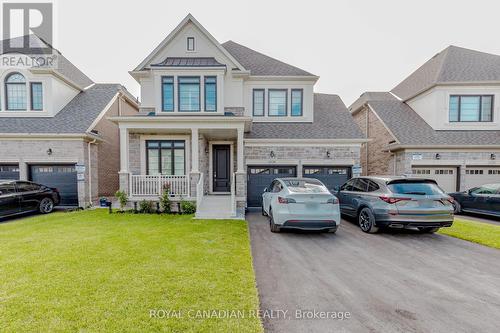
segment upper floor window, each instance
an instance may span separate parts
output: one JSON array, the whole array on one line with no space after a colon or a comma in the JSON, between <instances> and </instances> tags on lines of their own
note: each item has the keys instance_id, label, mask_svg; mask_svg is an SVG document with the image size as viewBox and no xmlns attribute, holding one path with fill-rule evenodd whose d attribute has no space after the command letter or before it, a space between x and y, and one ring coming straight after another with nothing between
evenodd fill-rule
<instances>
[{"instance_id":1,"label":"upper floor window","mask_svg":"<svg viewBox=\"0 0 500 333\"><path fill-rule=\"evenodd\" d=\"M174 78L171 76L166 76L162 77L162 111L174 111Z\"/></svg>"},{"instance_id":2,"label":"upper floor window","mask_svg":"<svg viewBox=\"0 0 500 333\"><path fill-rule=\"evenodd\" d=\"M195 41L194 37L188 37L187 40L187 51L195 51Z\"/></svg>"},{"instance_id":3,"label":"upper floor window","mask_svg":"<svg viewBox=\"0 0 500 333\"><path fill-rule=\"evenodd\" d=\"M301 89L292 89L291 92L291 116L302 116L303 114L303 90Z\"/></svg>"},{"instance_id":4,"label":"upper floor window","mask_svg":"<svg viewBox=\"0 0 500 333\"><path fill-rule=\"evenodd\" d=\"M200 111L200 77L178 77L178 91L179 107L179 111Z\"/></svg>"},{"instance_id":5,"label":"upper floor window","mask_svg":"<svg viewBox=\"0 0 500 333\"><path fill-rule=\"evenodd\" d=\"M268 116L287 116L287 89L268 89Z\"/></svg>"},{"instance_id":6,"label":"upper floor window","mask_svg":"<svg viewBox=\"0 0 500 333\"><path fill-rule=\"evenodd\" d=\"M493 95L450 95L449 110L449 122L491 122L493 119Z\"/></svg>"},{"instance_id":7,"label":"upper floor window","mask_svg":"<svg viewBox=\"0 0 500 333\"><path fill-rule=\"evenodd\" d=\"M265 90L263 89L253 89L253 116L264 116L264 106Z\"/></svg>"},{"instance_id":8,"label":"upper floor window","mask_svg":"<svg viewBox=\"0 0 500 333\"><path fill-rule=\"evenodd\" d=\"M6 109L9 110L19 111L20 110L27 110L27 95L26 82L25 78L22 74L18 73L12 73L6 78L5 82L6 104Z\"/></svg>"},{"instance_id":9,"label":"upper floor window","mask_svg":"<svg viewBox=\"0 0 500 333\"><path fill-rule=\"evenodd\" d=\"M217 111L217 78L214 76L209 76L204 78L204 82L205 106L205 111Z\"/></svg>"},{"instance_id":10,"label":"upper floor window","mask_svg":"<svg viewBox=\"0 0 500 333\"><path fill-rule=\"evenodd\" d=\"M34 82L30 84L31 92L31 110L39 111L43 110L43 96L42 83L36 82Z\"/></svg>"}]
</instances>

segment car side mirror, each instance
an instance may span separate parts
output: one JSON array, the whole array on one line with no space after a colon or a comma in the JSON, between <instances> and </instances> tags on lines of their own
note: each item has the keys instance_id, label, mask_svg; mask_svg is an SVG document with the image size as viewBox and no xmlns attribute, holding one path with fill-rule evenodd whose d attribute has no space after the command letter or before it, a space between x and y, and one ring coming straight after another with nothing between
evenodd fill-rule
<instances>
[{"instance_id":1,"label":"car side mirror","mask_svg":"<svg viewBox=\"0 0 500 333\"><path fill-rule=\"evenodd\" d=\"M340 191L340 187L341 186L337 185L333 187L333 189L335 192L339 192Z\"/></svg>"},{"instance_id":2,"label":"car side mirror","mask_svg":"<svg viewBox=\"0 0 500 333\"><path fill-rule=\"evenodd\" d=\"M268 192L268 188L266 187L263 192L264 193Z\"/></svg>"}]
</instances>

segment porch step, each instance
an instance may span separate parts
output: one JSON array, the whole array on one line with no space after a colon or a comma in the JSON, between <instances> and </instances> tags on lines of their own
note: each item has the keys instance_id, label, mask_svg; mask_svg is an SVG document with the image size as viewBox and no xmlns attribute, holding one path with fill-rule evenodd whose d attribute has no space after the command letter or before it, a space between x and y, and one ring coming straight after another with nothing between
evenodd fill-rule
<instances>
[{"instance_id":1,"label":"porch step","mask_svg":"<svg viewBox=\"0 0 500 333\"><path fill-rule=\"evenodd\" d=\"M208 195L203 197L201 205L196 213L195 217L199 219L228 219L237 218L232 214L231 199L231 195Z\"/></svg>"}]
</instances>

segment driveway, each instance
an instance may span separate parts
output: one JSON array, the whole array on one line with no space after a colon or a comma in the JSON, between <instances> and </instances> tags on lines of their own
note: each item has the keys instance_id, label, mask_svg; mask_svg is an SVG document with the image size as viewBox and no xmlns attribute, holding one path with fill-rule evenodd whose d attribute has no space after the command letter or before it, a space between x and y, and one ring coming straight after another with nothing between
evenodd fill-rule
<instances>
[{"instance_id":1,"label":"driveway","mask_svg":"<svg viewBox=\"0 0 500 333\"><path fill-rule=\"evenodd\" d=\"M441 235L424 235L409 231L398 231L373 235L365 234L351 222L344 221L336 234L308 233L287 233L274 234L269 231L268 221L257 212L248 213L254 264L266 331L273 332L497 332L500 325L500 250ZM349 319L300 319L295 310L310 310L304 313L309 316L346 317L350 315Z\"/></svg>"}]
</instances>

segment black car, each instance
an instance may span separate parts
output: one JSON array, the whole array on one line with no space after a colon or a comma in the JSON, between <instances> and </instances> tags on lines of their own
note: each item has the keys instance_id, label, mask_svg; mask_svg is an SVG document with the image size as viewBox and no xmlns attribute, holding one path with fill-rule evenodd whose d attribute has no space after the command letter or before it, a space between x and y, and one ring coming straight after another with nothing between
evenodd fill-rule
<instances>
[{"instance_id":1,"label":"black car","mask_svg":"<svg viewBox=\"0 0 500 333\"><path fill-rule=\"evenodd\" d=\"M42 185L26 181L0 180L0 218L25 213L31 212L50 213L60 201L60 196L57 189L52 188Z\"/></svg>"},{"instance_id":2,"label":"black car","mask_svg":"<svg viewBox=\"0 0 500 333\"><path fill-rule=\"evenodd\" d=\"M454 203L455 213L468 212L488 215L500 217L500 184L489 184L473 188L467 191L448 194L453 197L455 201Z\"/></svg>"}]
</instances>

